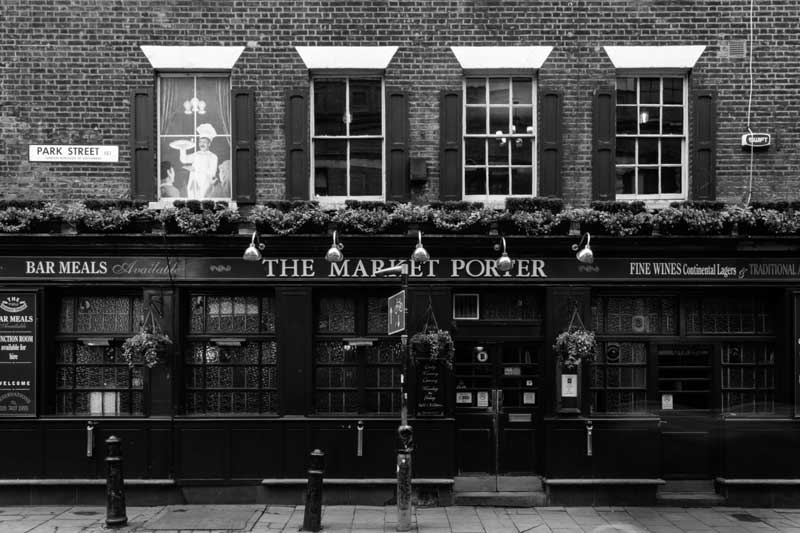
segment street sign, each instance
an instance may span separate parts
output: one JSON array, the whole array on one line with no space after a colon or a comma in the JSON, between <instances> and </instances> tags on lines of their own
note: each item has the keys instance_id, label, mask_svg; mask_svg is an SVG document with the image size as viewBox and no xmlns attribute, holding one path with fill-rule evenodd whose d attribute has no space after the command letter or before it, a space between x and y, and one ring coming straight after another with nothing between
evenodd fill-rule
<instances>
[{"instance_id":1,"label":"street sign","mask_svg":"<svg viewBox=\"0 0 800 533\"><path fill-rule=\"evenodd\" d=\"M391 335L405 330L405 302L406 296L405 289L393 295L388 298L388 334Z\"/></svg>"}]
</instances>

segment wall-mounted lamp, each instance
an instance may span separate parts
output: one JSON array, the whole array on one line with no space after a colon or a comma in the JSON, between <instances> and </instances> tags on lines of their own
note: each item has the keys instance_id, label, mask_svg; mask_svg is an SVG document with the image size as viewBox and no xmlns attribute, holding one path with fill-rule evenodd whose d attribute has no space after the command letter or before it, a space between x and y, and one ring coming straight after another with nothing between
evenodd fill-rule
<instances>
[{"instance_id":1,"label":"wall-mounted lamp","mask_svg":"<svg viewBox=\"0 0 800 533\"><path fill-rule=\"evenodd\" d=\"M501 237L502 247L502 252L499 258L495 260L495 265L496 269L500 272L508 272L513 268L514 262L507 253L506 248L506 242L504 237ZM500 244L495 244L494 248L496 252L500 250Z\"/></svg>"},{"instance_id":2,"label":"wall-mounted lamp","mask_svg":"<svg viewBox=\"0 0 800 533\"><path fill-rule=\"evenodd\" d=\"M333 241L331 246L325 255L325 260L332 263L337 263L343 261L343 254L341 251L343 248L343 244L337 240L337 233L335 230L333 233Z\"/></svg>"},{"instance_id":3,"label":"wall-mounted lamp","mask_svg":"<svg viewBox=\"0 0 800 533\"><path fill-rule=\"evenodd\" d=\"M421 231L418 231L418 242L411 256L412 260L418 263L425 263L430 260L430 256L423 246L422 243Z\"/></svg>"},{"instance_id":4,"label":"wall-mounted lamp","mask_svg":"<svg viewBox=\"0 0 800 533\"><path fill-rule=\"evenodd\" d=\"M262 259L262 255L260 251L264 249L265 245L261 243L257 232L253 232L251 242L247 249L245 251L242 258L246 261L259 261Z\"/></svg>"},{"instance_id":5,"label":"wall-mounted lamp","mask_svg":"<svg viewBox=\"0 0 800 533\"><path fill-rule=\"evenodd\" d=\"M593 253L590 247L590 235L587 231L582 237L579 243L571 245L572 251L576 251L576 259L580 262L586 264L593 264ZM585 238L586 242L585 246L581 249L581 245Z\"/></svg>"}]
</instances>

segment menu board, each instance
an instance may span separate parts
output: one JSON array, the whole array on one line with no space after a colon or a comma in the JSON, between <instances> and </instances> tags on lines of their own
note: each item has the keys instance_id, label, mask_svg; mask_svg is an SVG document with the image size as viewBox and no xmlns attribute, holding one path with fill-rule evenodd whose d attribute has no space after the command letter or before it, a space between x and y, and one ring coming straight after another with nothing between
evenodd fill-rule
<instances>
[{"instance_id":1,"label":"menu board","mask_svg":"<svg viewBox=\"0 0 800 533\"><path fill-rule=\"evenodd\" d=\"M445 412L445 374L442 370L443 362L432 360L417 360L417 416L421 417L426 416L444 416Z\"/></svg>"},{"instance_id":2,"label":"menu board","mask_svg":"<svg viewBox=\"0 0 800 533\"><path fill-rule=\"evenodd\" d=\"M0 417L13 416L36 416L36 369L38 328L35 292L9 291L1 291L0 296Z\"/></svg>"}]
</instances>

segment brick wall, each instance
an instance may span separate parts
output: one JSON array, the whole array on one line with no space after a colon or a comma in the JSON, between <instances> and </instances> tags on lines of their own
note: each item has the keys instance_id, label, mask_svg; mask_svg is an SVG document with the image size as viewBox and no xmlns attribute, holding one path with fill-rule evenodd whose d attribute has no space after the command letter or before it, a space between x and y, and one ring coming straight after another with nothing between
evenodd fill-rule
<instances>
[{"instance_id":1,"label":"brick wall","mask_svg":"<svg viewBox=\"0 0 800 533\"><path fill-rule=\"evenodd\" d=\"M308 75L294 45L393 45L401 47L386 71L387 85L403 87L410 92L411 155L427 158L431 171L429 190L415 191L423 197L434 197L438 190L438 111L440 90L460 87L460 68L448 48L453 45L551 45L556 47L539 73L539 86L564 90L563 195L570 203L585 204L591 197L591 95L595 86L613 84L614 70L602 47L606 45L660 45L701 44L707 47L691 75L692 86L718 90L717 197L723 200L737 202L746 194L751 175L750 153L741 149L739 139L746 130L750 79L747 58L729 59L728 43L749 38L750 4L747 0L553 0L549 2L488 0L430 1L343 1L71 0L2 0L0 14L0 197L75 199L90 197L126 198L130 193L130 88L154 84L154 74L139 45L245 45L245 50L233 71L234 86L255 88L257 100L257 183L260 200L280 198L284 195L284 91L307 83ZM773 133L777 142L768 152L756 153L752 163L753 200L798 198L798 125L800 85L800 4L794 0L762 0L754 3L753 93L751 107L751 129ZM46 143L119 144L119 164L28 163L28 145Z\"/></svg>"}]
</instances>

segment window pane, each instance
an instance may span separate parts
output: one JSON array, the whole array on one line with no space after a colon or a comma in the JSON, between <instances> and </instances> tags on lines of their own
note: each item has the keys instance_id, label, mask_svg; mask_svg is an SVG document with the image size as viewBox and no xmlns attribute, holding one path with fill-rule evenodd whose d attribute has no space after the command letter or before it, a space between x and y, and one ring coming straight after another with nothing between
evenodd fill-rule
<instances>
[{"instance_id":1,"label":"window pane","mask_svg":"<svg viewBox=\"0 0 800 533\"><path fill-rule=\"evenodd\" d=\"M382 107L381 86L380 80L350 80L350 112L352 116L350 127L350 135L380 135L382 131L381 124L381 111Z\"/></svg>"},{"instance_id":2,"label":"window pane","mask_svg":"<svg viewBox=\"0 0 800 533\"><path fill-rule=\"evenodd\" d=\"M199 100L198 105L199 106L197 120L198 124L207 123L214 127L217 137L230 135L229 117L230 113L230 83L228 78L218 77L196 77L196 95Z\"/></svg>"},{"instance_id":3,"label":"window pane","mask_svg":"<svg viewBox=\"0 0 800 533\"><path fill-rule=\"evenodd\" d=\"M681 193L681 167L661 167L661 192L666 194Z\"/></svg>"},{"instance_id":4,"label":"window pane","mask_svg":"<svg viewBox=\"0 0 800 533\"><path fill-rule=\"evenodd\" d=\"M667 107L663 109L663 134L683 134L684 130L683 125L683 107Z\"/></svg>"},{"instance_id":5,"label":"window pane","mask_svg":"<svg viewBox=\"0 0 800 533\"><path fill-rule=\"evenodd\" d=\"M486 157L485 150L486 139L482 138L467 138L465 141L465 165L482 165L486 163Z\"/></svg>"},{"instance_id":6,"label":"window pane","mask_svg":"<svg viewBox=\"0 0 800 533\"><path fill-rule=\"evenodd\" d=\"M347 141L341 140L314 140L314 150L315 194L329 196L347 196L346 175Z\"/></svg>"},{"instance_id":7,"label":"window pane","mask_svg":"<svg viewBox=\"0 0 800 533\"><path fill-rule=\"evenodd\" d=\"M640 168L639 171L638 190L638 194L658 194L659 191L658 168Z\"/></svg>"},{"instance_id":8,"label":"window pane","mask_svg":"<svg viewBox=\"0 0 800 533\"><path fill-rule=\"evenodd\" d=\"M643 104L660 103L660 78L640 78L640 103Z\"/></svg>"},{"instance_id":9,"label":"window pane","mask_svg":"<svg viewBox=\"0 0 800 533\"><path fill-rule=\"evenodd\" d=\"M194 89L195 77L164 77L160 79L159 107L160 135L191 136L195 135L195 114L192 110L192 99L195 95Z\"/></svg>"},{"instance_id":10,"label":"window pane","mask_svg":"<svg viewBox=\"0 0 800 533\"><path fill-rule=\"evenodd\" d=\"M509 108L494 108L494 107L490 109L490 133L496 134L501 133L509 133L510 126L509 125Z\"/></svg>"},{"instance_id":11,"label":"window pane","mask_svg":"<svg viewBox=\"0 0 800 533\"><path fill-rule=\"evenodd\" d=\"M532 168L514 168L512 171L512 194L519 195L529 195L533 194L532 185Z\"/></svg>"},{"instance_id":12,"label":"window pane","mask_svg":"<svg viewBox=\"0 0 800 533\"><path fill-rule=\"evenodd\" d=\"M532 107L521 107L517 106L513 108L512 122L513 126L512 133L521 134L533 134L532 121Z\"/></svg>"},{"instance_id":13,"label":"window pane","mask_svg":"<svg viewBox=\"0 0 800 533\"><path fill-rule=\"evenodd\" d=\"M617 84L616 88L617 98L617 104L636 104L636 91L635 78L617 78Z\"/></svg>"},{"instance_id":14,"label":"window pane","mask_svg":"<svg viewBox=\"0 0 800 533\"><path fill-rule=\"evenodd\" d=\"M517 165L530 165L532 162L532 138L512 138L510 143L511 147L512 164Z\"/></svg>"},{"instance_id":15,"label":"window pane","mask_svg":"<svg viewBox=\"0 0 800 533\"><path fill-rule=\"evenodd\" d=\"M319 300L318 305L317 331L323 333L353 333L355 330L355 302L352 298L338 297L324 297Z\"/></svg>"},{"instance_id":16,"label":"window pane","mask_svg":"<svg viewBox=\"0 0 800 533\"><path fill-rule=\"evenodd\" d=\"M616 170L616 194L635 194L635 168L618 168Z\"/></svg>"},{"instance_id":17,"label":"window pane","mask_svg":"<svg viewBox=\"0 0 800 533\"><path fill-rule=\"evenodd\" d=\"M629 138L618 138L616 141L616 164L635 164L635 146L636 142L635 139Z\"/></svg>"},{"instance_id":18,"label":"window pane","mask_svg":"<svg viewBox=\"0 0 800 533\"><path fill-rule=\"evenodd\" d=\"M640 133L645 134L656 134L660 133L660 108L656 107L641 107L639 117L640 129Z\"/></svg>"},{"instance_id":19,"label":"window pane","mask_svg":"<svg viewBox=\"0 0 800 533\"><path fill-rule=\"evenodd\" d=\"M638 141L639 145L638 158L638 164L658 164L658 149L659 143L658 139L645 139L643 138Z\"/></svg>"},{"instance_id":20,"label":"window pane","mask_svg":"<svg viewBox=\"0 0 800 533\"><path fill-rule=\"evenodd\" d=\"M466 104L485 104L486 99L485 96L486 87L484 78L466 78Z\"/></svg>"},{"instance_id":21,"label":"window pane","mask_svg":"<svg viewBox=\"0 0 800 533\"><path fill-rule=\"evenodd\" d=\"M509 172L507 168L489 168L489 194L498 195L505 195L509 194Z\"/></svg>"},{"instance_id":22,"label":"window pane","mask_svg":"<svg viewBox=\"0 0 800 533\"><path fill-rule=\"evenodd\" d=\"M485 168L479 168L475 169L465 169L465 194L470 195L482 195L486 194L486 172Z\"/></svg>"},{"instance_id":23,"label":"window pane","mask_svg":"<svg viewBox=\"0 0 800 533\"><path fill-rule=\"evenodd\" d=\"M489 82L490 104L509 104L509 80L506 78L491 78Z\"/></svg>"},{"instance_id":24,"label":"window pane","mask_svg":"<svg viewBox=\"0 0 800 533\"><path fill-rule=\"evenodd\" d=\"M488 138L489 158L489 164L508 164L509 150L509 145L508 138Z\"/></svg>"},{"instance_id":25,"label":"window pane","mask_svg":"<svg viewBox=\"0 0 800 533\"><path fill-rule=\"evenodd\" d=\"M637 134L637 125L638 119L636 107L629 106L627 107L616 107L616 119L617 117L616 132L619 134Z\"/></svg>"},{"instance_id":26,"label":"window pane","mask_svg":"<svg viewBox=\"0 0 800 533\"><path fill-rule=\"evenodd\" d=\"M353 140L349 143L351 148L350 161L350 175L351 183L350 196L382 195L382 140L376 139L374 140Z\"/></svg>"},{"instance_id":27,"label":"window pane","mask_svg":"<svg viewBox=\"0 0 800 533\"><path fill-rule=\"evenodd\" d=\"M663 78L664 93L663 104L683 104L683 78Z\"/></svg>"},{"instance_id":28,"label":"window pane","mask_svg":"<svg viewBox=\"0 0 800 533\"><path fill-rule=\"evenodd\" d=\"M466 132L469 134L486 134L486 110L482 107L476 108L470 107L466 109Z\"/></svg>"},{"instance_id":29,"label":"window pane","mask_svg":"<svg viewBox=\"0 0 800 533\"><path fill-rule=\"evenodd\" d=\"M344 80L315 80L314 85L314 135L345 135L346 131L344 122L346 99L346 84Z\"/></svg>"},{"instance_id":30,"label":"window pane","mask_svg":"<svg viewBox=\"0 0 800 533\"><path fill-rule=\"evenodd\" d=\"M513 104L532 104L532 80L525 78L515 78L512 83L513 99Z\"/></svg>"},{"instance_id":31,"label":"window pane","mask_svg":"<svg viewBox=\"0 0 800 533\"><path fill-rule=\"evenodd\" d=\"M661 164L681 164L682 141L681 139L663 139L661 142Z\"/></svg>"}]
</instances>

